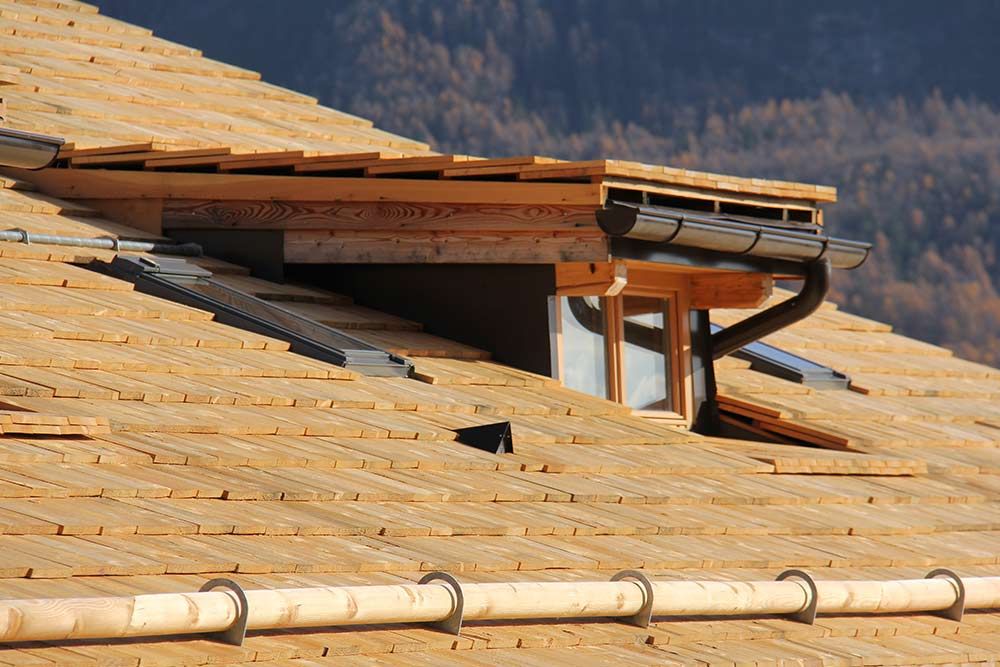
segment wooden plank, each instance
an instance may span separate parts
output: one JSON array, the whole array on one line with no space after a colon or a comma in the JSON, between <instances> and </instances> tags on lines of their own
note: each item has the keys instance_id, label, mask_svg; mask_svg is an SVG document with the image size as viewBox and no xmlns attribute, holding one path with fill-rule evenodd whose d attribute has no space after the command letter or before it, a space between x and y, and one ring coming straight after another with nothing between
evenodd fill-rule
<instances>
[{"instance_id":1,"label":"wooden plank","mask_svg":"<svg viewBox=\"0 0 1000 667\"><path fill-rule=\"evenodd\" d=\"M299 150L277 151L254 153L246 153L223 155L213 155L202 157L167 157L148 160L144 164L144 168L154 170L159 169L166 170L174 168L216 166L232 162L240 162L259 159L271 159L282 158L292 160L302 159L305 151Z\"/></svg>"},{"instance_id":2,"label":"wooden plank","mask_svg":"<svg viewBox=\"0 0 1000 667\"><path fill-rule=\"evenodd\" d=\"M294 173L332 172L362 169L382 163L382 161L402 158L404 154L388 151L377 151L373 152L352 153L337 155L321 155L305 160L294 166Z\"/></svg>"},{"instance_id":3,"label":"wooden plank","mask_svg":"<svg viewBox=\"0 0 1000 667\"><path fill-rule=\"evenodd\" d=\"M83 149L68 149L60 150L59 155L59 159L75 158L87 156L110 155L122 153L131 153L148 152L158 150L165 150L169 147L165 144L157 142L143 142L139 143L105 146Z\"/></svg>"},{"instance_id":4,"label":"wooden plank","mask_svg":"<svg viewBox=\"0 0 1000 667\"><path fill-rule=\"evenodd\" d=\"M532 155L506 158L486 159L458 167L443 169L440 174L442 178L452 178L473 177L518 174L524 166L533 165L550 165L565 162L556 158Z\"/></svg>"},{"instance_id":5,"label":"wooden plank","mask_svg":"<svg viewBox=\"0 0 1000 667\"><path fill-rule=\"evenodd\" d=\"M285 262L302 263L516 263L608 262L610 255L607 239L600 233L581 233L557 232L541 235L524 232L483 232L479 233L445 232L366 232L290 231L285 233Z\"/></svg>"},{"instance_id":6,"label":"wooden plank","mask_svg":"<svg viewBox=\"0 0 1000 667\"><path fill-rule=\"evenodd\" d=\"M41 171L11 170L12 175L34 183L45 192L62 198L130 199L141 198L241 200L255 199L264 191L274 200L375 202L384 201L437 204L448 203L544 205L598 205L602 187L598 184L522 183L431 181L412 179L374 179L218 174L213 175L163 172L135 172L116 170L85 170L47 169Z\"/></svg>"},{"instance_id":7,"label":"wooden plank","mask_svg":"<svg viewBox=\"0 0 1000 667\"><path fill-rule=\"evenodd\" d=\"M425 230L493 230L524 231L572 230L584 228L597 229L593 206L577 206L387 203L347 203L325 204L296 201L275 201L257 200L222 202L207 200L166 200L163 207L163 226L168 229L203 228L368 230L380 229Z\"/></svg>"},{"instance_id":8,"label":"wooden plank","mask_svg":"<svg viewBox=\"0 0 1000 667\"><path fill-rule=\"evenodd\" d=\"M773 288L773 278L769 274L755 273L746 274L729 272L716 274L696 273L690 279L691 289L690 296L692 309L730 308L755 308L760 306L771 296Z\"/></svg>"},{"instance_id":9,"label":"wooden plank","mask_svg":"<svg viewBox=\"0 0 1000 667\"><path fill-rule=\"evenodd\" d=\"M427 172L436 173L446 167L469 162L475 162L482 159L464 155L441 155L437 156L406 158L402 158L391 160L385 160L381 164L366 168L366 175L373 176L388 174L411 173L422 173Z\"/></svg>"},{"instance_id":10,"label":"wooden plank","mask_svg":"<svg viewBox=\"0 0 1000 667\"><path fill-rule=\"evenodd\" d=\"M97 155L73 157L70 161L70 167L97 167L105 165L113 165L130 164L162 159L173 159L185 157L223 156L231 154L231 150L228 146L185 150L136 152L119 153L108 155Z\"/></svg>"}]
</instances>

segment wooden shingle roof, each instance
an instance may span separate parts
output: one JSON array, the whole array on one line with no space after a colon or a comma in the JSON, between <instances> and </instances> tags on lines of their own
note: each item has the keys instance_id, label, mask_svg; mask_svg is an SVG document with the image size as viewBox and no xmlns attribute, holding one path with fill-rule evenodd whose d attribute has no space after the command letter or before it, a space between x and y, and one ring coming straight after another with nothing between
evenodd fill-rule
<instances>
[{"instance_id":1,"label":"wooden shingle roof","mask_svg":"<svg viewBox=\"0 0 1000 667\"><path fill-rule=\"evenodd\" d=\"M883 364L849 368L859 391L820 392L746 370L738 361L723 361L719 373L724 406L756 415L760 429L808 435L830 449L707 438L633 417L620 406L562 389L549 380L491 362L487 354L423 333L419 324L361 309L340 295L249 278L243 269L214 260L199 260L227 281L414 357L414 379L364 378L288 352L286 344L217 324L207 314L133 292L126 284L72 265L112 251L0 243L0 280L3 284L0 353L0 503L5 597L37 598L194 591L213 576L231 576L248 588L407 582L440 568L471 582L602 580L623 568L642 567L655 579L767 580L786 567L806 567L821 579L917 579L934 566L950 567L967 576L1000 574L998 525L996 381L1000 374L828 306L771 341L835 365L878 352ZM819 664L954 662L957 656L996 656L1000 615L970 612L961 624L935 615L821 617L813 627L778 617L735 619L660 619L646 630L607 621L468 624L461 639L421 626L374 626L251 634L241 648L197 638L16 645L0 650L0 663L113 664L267 664L304 667L319 664L558 664L586 661L628 664L728 664L740 656L762 660L796 659ZM30 215L42 228L84 234L131 234L78 205L43 197L11 179L0 193L0 219L14 227ZM453 428L510 419L517 453L497 457L456 443Z\"/></svg>"},{"instance_id":2,"label":"wooden shingle roof","mask_svg":"<svg viewBox=\"0 0 1000 667\"><path fill-rule=\"evenodd\" d=\"M607 580L617 570L640 567L657 580L768 580L786 568L808 568L817 579L918 579L937 566L968 576L999 575L1000 371L954 358L945 350L894 334L888 326L841 312L832 305L767 340L852 375L852 391L817 391L751 371L735 359L719 362L720 398L725 414L770 438L814 443L817 447L710 438L633 417L619 405L562 389L551 380L497 364L484 351L431 335L418 323L360 307L341 294L253 279L244 268L209 258L196 259L224 281L414 359L412 379L362 377L289 352L286 343L221 325L206 313L134 292L130 285L86 270L78 264L113 258L114 251L0 242L0 583L3 598L36 599L195 591L211 577L230 576L248 589L413 582L431 570L448 570L468 582ZM935 614L821 616L813 626L781 617L661 618L645 629L606 620L468 623L461 638L415 624L252 633L240 648L198 636L15 644L0 647L0 664L113 665L237 665L312 667L318 665L893 664L990 662L1000 656L1000 614L978 611L957 622ZM204 151L168 159L216 159L235 153L302 152L294 158L377 151L375 168L394 167L381 153L426 154L426 146L377 131L366 122L258 81L253 73L219 64L71 1L0 2L0 76L13 127L66 135L75 145L69 159L130 152L155 162L166 149ZM0 227L69 235L147 238L151 235L104 220L88 206L47 197L7 177L0 189ZM512 422L517 452L497 457L457 443L454 429L502 420ZM628 164L559 164L577 177L651 179ZM718 311L712 315L723 325L748 313ZM787 187L721 179L741 187Z\"/></svg>"}]
</instances>

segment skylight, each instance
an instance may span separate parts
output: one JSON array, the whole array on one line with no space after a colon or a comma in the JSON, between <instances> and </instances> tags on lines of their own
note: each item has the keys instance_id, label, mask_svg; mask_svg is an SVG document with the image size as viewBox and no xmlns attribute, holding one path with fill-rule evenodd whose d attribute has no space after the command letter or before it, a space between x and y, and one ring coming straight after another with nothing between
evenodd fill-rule
<instances>
[{"instance_id":1,"label":"skylight","mask_svg":"<svg viewBox=\"0 0 1000 667\"><path fill-rule=\"evenodd\" d=\"M273 303L213 280L211 272L179 258L169 257L131 257L119 255L112 263L94 262L89 268L132 282L139 291L214 313L219 322L289 342L293 352L370 375L406 377L413 366L409 361L373 346L341 331L312 320Z\"/></svg>"},{"instance_id":2,"label":"skylight","mask_svg":"<svg viewBox=\"0 0 1000 667\"><path fill-rule=\"evenodd\" d=\"M846 389L851 381L849 377L832 369L763 342L757 341L747 345L732 353L733 356L750 362L753 370L815 388L822 389ZM712 334L722 330L723 326L711 324Z\"/></svg>"}]
</instances>

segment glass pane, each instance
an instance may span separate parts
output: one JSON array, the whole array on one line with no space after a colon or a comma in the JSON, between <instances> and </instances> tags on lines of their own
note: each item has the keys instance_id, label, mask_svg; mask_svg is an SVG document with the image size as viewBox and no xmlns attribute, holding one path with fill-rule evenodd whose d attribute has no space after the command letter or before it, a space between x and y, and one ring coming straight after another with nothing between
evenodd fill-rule
<instances>
[{"instance_id":1,"label":"glass pane","mask_svg":"<svg viewBox=\"0 0 1000 667\"><path fill-rule=\"evenodd\" d=\"M671 345L669 319L669 300L657 298L632 296L623 296L624 321L624 377L625 403L633 408L649 410L673 410L670 358Z\"/></svg>"},{"instance_id":2,"label":"glass pane","mask_svg":"<svg viewBox=\"0 0 1000 667\"><path fill-rule=\"evenodd\" d=\"M564 386L602 398L607 396L606 362L604 336L604 314L600 299L596 297L561 297L560 302L563 360L562 377Z\"/></svg>"}]
</instances>

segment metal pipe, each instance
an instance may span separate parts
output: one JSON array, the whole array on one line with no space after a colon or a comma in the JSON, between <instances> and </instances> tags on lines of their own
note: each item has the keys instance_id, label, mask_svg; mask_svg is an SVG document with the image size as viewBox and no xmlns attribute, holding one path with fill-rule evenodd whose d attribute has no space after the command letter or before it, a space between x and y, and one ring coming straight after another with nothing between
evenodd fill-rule
<instances>
[{"instance_id":1,"label":"metal pipe","mask_svg":"<svg viewBox=\"0 0 1000 667\"><path fill-rule=\"evenodd\" d=\"M44 168L52 164L57 157L60 149L66 141L62 138L5 128L0 128L0 165L35 170Z\"/></svg>"},{"instance_id":2,"label":"metal pipe","mask_svg":"<svg viewBox=\"0 0 1000 667\"><path fill-rule=\"evenodd\" d=\"M783 328L801 320L813 313L824 301L830 287L831 263L827 258L806 265L806 277L802 288L798 294L780 303L713 334L711 338L713 359L718 359Z\"/></svg>"},{"instance_id":3,"label":"metal pipe","mask_svg":"<svg viewBox=\"0 0 1000 667\"><path fill-rule=\"evenodd\" d=\"M107 237L78 237L30 233L24 229L0 230L0 241L17 242L28 244L38 243L42 244L113 250L131 252L145 252L170 255L195 256L202 256L202 247L193 243L178 244L140 241L130 241Z\"/></svg>"}]
</instances>

